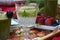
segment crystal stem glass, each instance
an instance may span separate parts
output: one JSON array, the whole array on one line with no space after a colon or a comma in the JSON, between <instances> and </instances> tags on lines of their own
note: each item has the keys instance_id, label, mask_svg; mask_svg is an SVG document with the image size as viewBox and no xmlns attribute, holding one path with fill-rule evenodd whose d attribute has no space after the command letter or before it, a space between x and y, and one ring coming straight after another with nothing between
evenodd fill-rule
<instances>
[{"instance_id":1,"label":"crystal stem glass","mask_svg":"<svg viewBox=\"0 0 60 40\"><path fill-rule=\"evenodd\" d=\"M20 5L16 3L15 6L16 4L16 11L19 23L19 26L23 26L22 27L25 31L24 32L26 38L29 38L27 37L26 37L28 34L29 29L30 31L30 27L37 25L35 23L36 17L38 10L38 9L37 5Z\"/></svg>"}]
</instances>

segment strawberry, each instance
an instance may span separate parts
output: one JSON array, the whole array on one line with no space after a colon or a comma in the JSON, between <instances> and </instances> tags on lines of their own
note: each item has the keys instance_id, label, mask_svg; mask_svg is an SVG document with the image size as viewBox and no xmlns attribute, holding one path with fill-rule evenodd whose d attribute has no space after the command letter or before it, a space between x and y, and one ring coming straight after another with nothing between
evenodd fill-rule
<instances>
[{"instance_id":1,"label":"strawberry","mask_svg":"<svg viewBox=\"0 0 60 40\"><path fill-rule=\"evenodd\" d=\"M39 18L40 20L41 16L37 16L36 19L36 23L39 23Z\"/></svg>"},{"instance_id":2,"label":"strawberry","mask_svg":"<svg viewBox=\"0 0 60 40\"><path fill-rule=\"evenodd\" d=\"M49 18L45 20L45 25L51 25L52 24L52 20L51 22L50 18Z\"/></svg>"},{"instance_id":3,"label":"strawberry","mask_svg":"<svg viewBox=\"0 0 60 40\"><path fill-rule=\"evenodd\" d=\"M52 17L50 17L50 20L52 21L56 20Z\"/></svg>"},{"instance_id":4,"label":"strawberry","mask_svg":"<svg viewBox=\"0 0 60 40\"><path fill-rule=\"evenodd\" d=\"M44 18L40 18L38 22L40 24L44 24Z\"/></svg>"}]
</instances>

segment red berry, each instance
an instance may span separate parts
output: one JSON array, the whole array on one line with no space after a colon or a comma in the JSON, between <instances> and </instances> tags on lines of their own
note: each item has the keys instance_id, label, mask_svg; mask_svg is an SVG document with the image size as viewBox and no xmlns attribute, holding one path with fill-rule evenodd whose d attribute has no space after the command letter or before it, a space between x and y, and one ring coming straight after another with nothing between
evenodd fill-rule
<instances>
[{"instance_id":1,"label":"red berry","mask_svg":"<svg viewBox=\"0 0 60 40\"><path fill-rule=\"evenodd\" d=\"M44 18L40 18L38 22L40 24L44 24Z\"/></svg>"},{"instance_id":2,"label":"red berry","mask_svg":"<svg viewBox=\"0 0 60 40\"><path fill-rule=\"evenodd\" d=\"M53 21L54 19L55 18L51 17L50 20Z\"/></svg>"},{"instance_id":3,"label":"red berry","mask_svg":"<svg viewBox=\"0 0 60 40\"><path fill-rule=\"evenodd\" d=\"M39 19L42 17L38 16L36 18L36 23L39 23Z\"/></svg>"},{"instance_id":4,"label":"red berry","mask_svg":"<svg viewBox=\"0 0 60 40\"><path fill-rule=\"evenodd\" d=\"M45 25L51 25L52 23L53 22L49 19L46 19L45 21Z\"/></svg>"}]
</instances>

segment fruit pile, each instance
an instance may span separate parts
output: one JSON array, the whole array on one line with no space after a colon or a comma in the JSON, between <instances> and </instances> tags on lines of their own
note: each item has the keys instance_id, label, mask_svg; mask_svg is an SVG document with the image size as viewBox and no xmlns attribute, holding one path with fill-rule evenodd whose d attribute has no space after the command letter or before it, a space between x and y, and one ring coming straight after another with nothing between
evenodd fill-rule
<instances>
[{"instance_id":1,"label":"fruit pile","mask_svg":"<svg viewBox=\"0 0 60 40\"><path fill-rule=\"evenodd\" d=\"M32 37L41 37L39 38L46 36L46 35L51 33L52 31L51 30L47 30L35 28L34 28L30 30L29 33L31 37L34 36ZM31 35L32 35L32 36L31 36Z\"/></svg>"},{"instance_id":2,"label":"fruit pile","mask_svg":"<svg viewBox=\"0 0 60 40\"><path fill-rule=\"evenodd\" d=\"M32 30L29 31L29 36L28 36L30 39L38 37L40 37L40 38L45 36L51 32L44 31Z\"/></svg>"},{"instance_id":3,"label":"fruit pile","mask_svg":"<svg viewBox=\"0 0 60 40\"><path fill-rule=\"evenodd\" d=\"M42 13L43 14L38 15L36 18L36 24L46 25L51 26L55 26L59 25L59 24L56 19L50 16L46 16L46 15Z\"/></svg>"},{"instance_id":4,"label":"fruit pile","mask_svg":"<svg viewBox=\"0 0 60 40\"><path fill-rule=\"evenodd\" d=\"M52 32L50 31L42 30L34 29L35 28L31 29L28 31L29 35L27 36L29 39L33 39L34 38L40 37L40 38L47 35L48 34ZM24 36L24 29L18 27L18 28L15 29L11 32L10 32L9 38L8 36L8 40L23 40Z\"/></svg>"}]
</instances>

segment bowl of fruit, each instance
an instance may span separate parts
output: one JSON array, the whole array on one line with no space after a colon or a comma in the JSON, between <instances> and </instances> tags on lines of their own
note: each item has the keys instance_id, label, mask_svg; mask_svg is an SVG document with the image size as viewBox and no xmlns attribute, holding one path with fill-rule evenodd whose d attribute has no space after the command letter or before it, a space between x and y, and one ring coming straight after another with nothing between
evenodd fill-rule
<instances>
[{"instance_id":1,"label":"bowl of fruit","mask_svg":"<svg viewBox=\"0 0 60 40\"><path fill-rule=\"evenodd\" d=\"M46 16L43 12L42 14L39 14L36 18L36 24L44 25L51 26L55 26L59 25L59 20L57 20L54 18L50 16Z\"/></svg>"},{"instance_id":2,"label":"bowl of fruit","mask_svg":"<svg viewBox=\"0 0 60 40\"><path fill-rule=\"evenodd\" d=\"M29 30L28 33L29 33L28 38L32 40L36 38L37 39L38 37L38 39L43 37L51 33L52 31L51 30L47 30L35 28L33 28ZM24 29L23 29L19 27L17 28L16 28L10 32L10 34L8 38L9 39L13 40L14 39L18 40L19 39L23 40L24 36Z\"/></svg>"}]
</instances>

